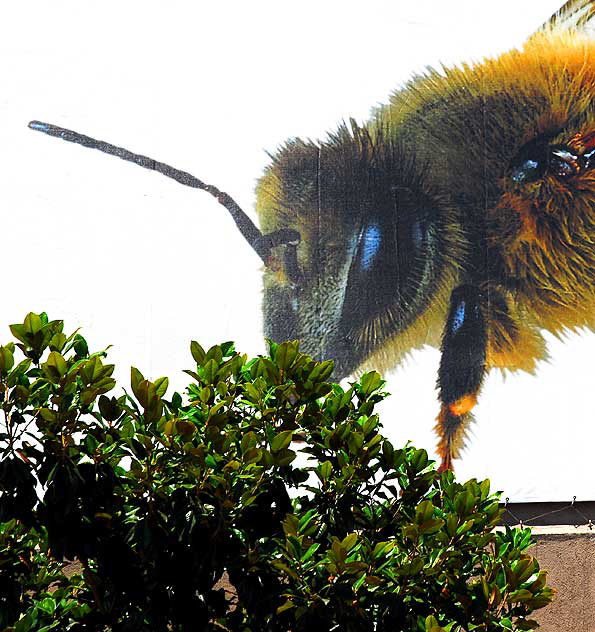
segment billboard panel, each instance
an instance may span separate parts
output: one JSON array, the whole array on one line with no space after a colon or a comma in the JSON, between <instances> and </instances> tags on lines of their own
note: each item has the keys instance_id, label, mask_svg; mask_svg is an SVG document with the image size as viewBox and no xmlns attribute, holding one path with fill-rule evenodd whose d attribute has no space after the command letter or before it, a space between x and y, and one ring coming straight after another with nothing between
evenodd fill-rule
<instances>
[{"instance_id":1,"label":"billboard panel","mask_svg":"<svg viewBox=\"0 0 595 632\"><path fill-rule=\"evenodd\" d=\"M363 366L383 369L391 396L382 412L386 433L398 443L410 440L446 461L453 455L460 477L488 477L513 501L591 499L588 471L591 456L594 335L580 330L593 324L592 235L588 222L591 136L584 47L562 38L494 63L480 61L519 46L558 8L558 1L434 4L305 2L290 8L272 2L222 3L215 7L106 2L93 11L70 1L7 8L4 23L18 25L2 39L6 92L1 104L4 292L0 323L5 327L34 309L82 327L93 346L115 345L110 354L124 383L130 363L154 378L167 373L178 387L185 383L181 369L189 366L188 341L197 338L204 346L231 339L251 355L265 351L264 337L301 338L308 353L337 359L337 378L347 378ZM73 129L179 167L230 194L264 232L278 237L267 263L246 243L226 210L215 199L127 163L33 133L26 124L35 119ZM459 455L460 428L467 432L466 449ZM299 233L300 242L277 232L289 228ZM438 70L408 84L429 65ZM505 380L498 368L515 369ZM441 451L434 430L438 415Z\"/></svg>"}]
</instances>

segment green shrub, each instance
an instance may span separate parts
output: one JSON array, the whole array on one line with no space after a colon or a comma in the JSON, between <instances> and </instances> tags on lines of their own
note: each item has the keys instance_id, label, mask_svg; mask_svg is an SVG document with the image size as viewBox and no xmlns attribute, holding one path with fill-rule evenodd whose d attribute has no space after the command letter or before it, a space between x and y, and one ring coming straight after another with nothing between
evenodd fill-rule
<instances>
[{"instance_id":1,"label":"green shrub","mask_svg":"<svg viewBox=\"0 0 595 632\"><path fill-rule=\"evenodd\" d=\"M456 483L452 473L439 474L425 452L409 446L397 450L381 433L375 405L385 397L380 375L368 372L346 390L328 382L333 363L315 361L300 352L296 343L271 344L269 356L248 360L227 343L204 351L196 341L190 345L195 365L185 397L175 392L167 399L168 378L149 381L136 369L131 370L131 391L111 398L113 365L104 363L106 352L90 353L80 334L64 335L62 322L32 313L10 330L16 339L0 349L0 630L144 631L190 630L277 631L389 631L528 630L537 626L527 616L550 601L552 594L536 561L524 552L530 544L529 530L493 530L499 519L498 497L489 493L489 481ZM65 573L66 560L77 561Z\"/></svg>"}]
</instances>

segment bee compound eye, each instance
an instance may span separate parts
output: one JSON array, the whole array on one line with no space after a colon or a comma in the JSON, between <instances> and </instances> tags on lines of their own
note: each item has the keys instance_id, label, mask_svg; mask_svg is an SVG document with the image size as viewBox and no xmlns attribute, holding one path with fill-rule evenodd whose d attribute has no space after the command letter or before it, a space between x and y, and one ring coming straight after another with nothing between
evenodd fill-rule
<instances>
[{"instance_id":1,"label":"bee compound eye","mask_svg":"<svg viewBox=\"0 0 595 632\"><path fill-rule=\"evenodd\" d=\"M509 174L512 180L518 183L529 183L537 181L548 174L563 180L575 175L585 168L590 168L595 165L595 156L593 152L580 157L568 147L563 145L549 146L532 142L524 146L515 159L511 162Z\"/></svg>"},{"instance_id":2,"label":"bee compound eye","mask_svg":"<svg viewBox=\"0 0 595 632\"><path fill-rule=\"evenodd\" d=\"M549 171L556 177L564 179L576 174L580 170L578 161L578 157L566 148L560 147L552 148L549 164Z\"/></svg>"},{"instance_id":3,"label":"bee compound eye","mask_svg":"<svg viewBox=\"0 0 595 632\"><path fill-rule=\"evenodd\" d=\"M346 337L372 349L386 336L404 327L420 313L431 296L430 289L440 268L440 246L436 241L437 224L439 220L439 209L423 193L401 190L397 206L388 203L380 212L363 217L363 224L354 236L355 245L346 281L340 324L340 329Z\"/></svg>"},{"instance_id":4,"label":"bee compound eye","mask_svg":"<svg viewBox=\"0 0 595 632\"><path fill-rule=\"evenodd\" d=\"M548 166L547 154L544 147L540 145L530 144L522 149L510 165L510 176L516 183L527 183L534 182L542 178L546 173Z\"/></svg>"},{"instance_id":5,"label":"bee compound eye","mask_svg":"<svg viewBox=\"0 0 595 632\"><path fill-rule=\"evenodd\" d=\"M522 183L538 181L545 173L545 167L542 162L532 159L526 159L521 163L513 167L511 171L511 178L516 182Z\"/></svg>"},{"instance_id":6,"label":"bee compound eye","mask_svg":"<svg viewBox=\"0 0 595 632\"><path fill-rule=\"evenodd\" d=\"M583 154L582 159L584 164L583 165L584 169L593 169L595 166L595 149L593 149Z\"/></svg>"}]
</instances>

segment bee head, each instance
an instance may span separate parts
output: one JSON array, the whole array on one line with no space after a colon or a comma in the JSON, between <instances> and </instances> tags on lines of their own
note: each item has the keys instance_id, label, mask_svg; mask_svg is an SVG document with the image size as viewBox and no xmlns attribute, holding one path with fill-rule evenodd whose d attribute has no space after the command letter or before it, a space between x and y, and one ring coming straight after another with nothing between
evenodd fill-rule
<instances>
[{"instance_id":1,"label":"bee head","mask_svg":"<svg viewBox=\"0 0 595 632\"><path fill-rule=\"evenodd\" d=\"M341 127L323 142L289 141L275 156L257 188L257 208L263 233L273 232L282 227L294 229L302 236L297 251L298 277L289 275L282 251L277 254L278 262L265 271L263 310L266 335L276 340L299 337L305 350L318 358L335 358L335 378L347 375L368 359L380 367L393 365L404 350L439 337L421 317L430 302L439 297L446 304L448 297L440 295L445 279L456 265L446 263L447 253L456 254L462 251L454 214L439 195L435 195L426 182L425 168L408 155L380 120L376 124L362 128L353 123Z\"/></svg>"}]
</instances>

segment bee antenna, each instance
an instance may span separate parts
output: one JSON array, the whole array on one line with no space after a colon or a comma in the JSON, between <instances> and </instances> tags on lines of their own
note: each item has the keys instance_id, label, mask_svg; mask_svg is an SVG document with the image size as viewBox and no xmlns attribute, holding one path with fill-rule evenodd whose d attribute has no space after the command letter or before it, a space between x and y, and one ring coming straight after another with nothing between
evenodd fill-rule
<instances>
[{"instance_id":1,"label":"bee antenna","mask_svg":"<svg viewBox=\"0 0 595 632\"><path fill-rule=\"evenodd\" d=\"M276 240L267 239L236 202L226 193L221 191L215 186L205 183L188 173L143 155L133 153L128 150L58 126L38 121L32 121L27 125L30 129L93 149L100 151L157 172L186 186L208 192L228 211L242 235L266 265L270 256L271 248L282 243L283 235ZM292 234L286 238L295 241L296 237Z\"/></svg>"}]
</instances>

